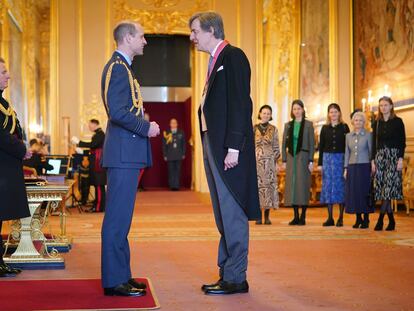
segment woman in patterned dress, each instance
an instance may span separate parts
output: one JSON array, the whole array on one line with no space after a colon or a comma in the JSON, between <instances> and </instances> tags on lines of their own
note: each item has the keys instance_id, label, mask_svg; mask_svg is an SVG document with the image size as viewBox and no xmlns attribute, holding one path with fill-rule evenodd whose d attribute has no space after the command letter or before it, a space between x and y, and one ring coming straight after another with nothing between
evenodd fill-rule
<instances>
[{"instance_id":1,"label":"woman in patterned dress","mask_svg":"<svg viewBox=\"0 0 414 311\"><path fill-rule=\"evenodd\" d=\"M269 216L270 210L272 208L277 209L279 206L277 178L277 160L280 156L279 142L278 137L278 132L277 128L269 123L272 119L272 109L269 105L265 105L260 108L258 119L261 121L254 127L255 143L256 157L258 181L259 197L265 224L270 225L271 223ZM262 224L262 220L258 220L255 224Z\"/></svg>"},{"instance_id":2,"label":"woman in patterned dress","mask_svg":"<svg viewBox=\"0 0 414 311\"><path fill-rule=\"evenodd\" d=\"M320 170L322 170L322 188L320 202L327 205L328 209L328 218L323 224L323 226L334 226L335 224L333 217L333 204L339 204L340 214L336 226L343 226L343 218L345 195L345 181L343 175L345 144L345 137L349 130L348 125L342 121L342 117L341 110L338 104L332 102L328 107L327 123L322 128L320 133L319 154L318 165Z\"/></svg>"},{"instance_id":3,"label":"woman in patterned dress","mask_svg":"<svg viewBox=\"0 0 414 311\"><path fill-rule=\"evenodd\" d=\"M375 173L374 186L375 184L375 200L380 200L382 201L379 219L375 227L376 232L383 229L383 219L386 212L389 219L389 223L386 230L391 231L395 229L395 222L393 212L391 206L391 200L400 200L403 198L402 189L402 173L404 152L406 145L405 128L402 119L396 116L392 99L385 96L379 99L379 110L377 118L373 125L373 144L372 169Z\"/></svg>"}]
</instances>

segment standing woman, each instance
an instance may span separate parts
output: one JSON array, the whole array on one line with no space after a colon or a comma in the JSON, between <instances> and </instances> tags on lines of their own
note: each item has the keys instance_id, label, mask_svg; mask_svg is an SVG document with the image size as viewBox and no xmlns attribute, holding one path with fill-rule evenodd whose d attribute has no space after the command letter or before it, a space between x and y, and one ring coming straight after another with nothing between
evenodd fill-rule
<instances>
[{"instance_id":1,"label":"standing woman","mask_svg":"<svg viewBox=\"0 0 414 311\"><path fill-rule=\"evenodd\" d=\"M314 146L315 142L313 123L305 119L306 118L303 101L297 99L292 102L291 113L292 120L285 124L283 135L282 148L282 156L283 166L286 171L286 180L284 196L284 204L287 206L292 206L294 210L294 218L289 223L289 225L306 225L306 209L309 204L311 181L311 173L313 169ZM302 212L299 218L299 208L302 207Z\"/></svg>"},{"instance_id":2,"label":"standing woman","mask_svg":"<svg viewBox=\"0 0 414 311\"><path fill-rule=\"evenodd\" d=\"M369 197L371 180L371 169L370 160L372 145L372 135L365 130L366 119L364 112L354 112L351 118L351 122L354 130L346 135L345 158L344 169L345 167L344 177L346 178L345 197L346 212L352 214L356 214L356 221L352 228L369 228L369 213L374 213L374 208L370 203ZM361 218L364 213L364 219Z\"/></svg>"},{"instance_id":3,"label":"standing woman","mask_svg":"<svg viewBox=\"0 0 414 311\"><path fill-rule=\"evenodd\" d=\"M277 128L269 123L272 119L272 109L269 105L265 105L260 108L258 118L260 121L254 128L257 169L260 205L262 212L264 211L265 224L270 225L271 223L269 216L270 210L272 208L277 209L279 206L277 179L277 160L280 156L279 142L278 137L278 132ZM262 224L262 220L257 220L255 224Z\"/></svg>"},{"instance_id":4,"label":"standing woman","mask_svg":"<svg viewBox=\"0 0 414 311\"><path fill-rule=\"evenodd\" d=\"M383 229L383 221L385 213L388 213L389 223L386 230L391 231L395 229L395 222L393 212L391 206L391 200L400 200L403 198L402 189L402 177L403 159L406 145L405 128L402 119L396 116L392 99L385 96L379 99L379 110L377 118L373 126L373 142L372 169L375 173L375 200L380 200L382 201L379 219L374 229L378 231Z\"/></svg>"},{"instance_id":5,"label":"standing woman","mask_svg":"<svg viewBox=\"0 0 414 311\"><path fill-rule=\"evenodd\" d=\"M327 123L322 127L320 135L319 153L318 166L322 168L322 188L320 202L327 205L328 209L328 218L323 224L323 226L334 226L335 224L333 217L333 204L339 204L340 214L336 226L343 226L343 218L345 194L345 181L343 176L344 170L345 137L349 132L349 128L347 124L343 122L341 111L339 105L335 103L331 103L328 107Z\"/></svg>"}]
</instances>

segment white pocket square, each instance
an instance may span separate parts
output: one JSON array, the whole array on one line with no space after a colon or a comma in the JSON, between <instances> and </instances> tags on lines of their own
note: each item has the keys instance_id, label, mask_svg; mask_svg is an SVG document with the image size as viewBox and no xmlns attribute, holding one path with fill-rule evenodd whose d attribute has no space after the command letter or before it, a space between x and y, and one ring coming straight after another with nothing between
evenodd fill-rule
<instances>
[{"instance_id":1,"label":"white pocket square","mask_svg":"<svg viewBox=\"0 0 414 311\"><path fill-rule=\"evenodd\" d=\"M224 68L222 64L217 70L217 72L223 70Z\"/></svg>"}]
</instances>

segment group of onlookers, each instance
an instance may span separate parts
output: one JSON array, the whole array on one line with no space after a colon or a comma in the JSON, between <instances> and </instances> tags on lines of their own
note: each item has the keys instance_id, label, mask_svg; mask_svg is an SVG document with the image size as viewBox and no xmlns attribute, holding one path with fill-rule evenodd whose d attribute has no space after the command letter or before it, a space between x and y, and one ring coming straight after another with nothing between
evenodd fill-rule
<instances>
[{"instance_id":1,"label":"group of onlookers","mask_svg":"<svg viewBox=\"0 0 414 311\"><path fill-rule=\"evenodd\" d=\"M320 131L318 148L319 154L317 169L322 173L322 188L319 203L327 205L328 217L323 226L343 226L343 218L344 212L357 215L353 228L369 228L369 214L374 213L376 201L381 203L380 214L374 230L382 230L385 213L389 220L386 230L390 231L395 229L395 221L390 200L402 200L402 172L405 147L405 132L403 120L395 115L393 100L385 95L379 99L378 113L372 125L372 132L367 130L365 113L357 110L351 114L352 131L343 121L340 106L335 103L328 105L327 121ZM261 106L259 113L259 123L254 127L260 204L264 214L264 224L271 224L269 214L270 209L279 207L277 179L278 168L277 161L282 153L282 164L281 169L285 171L284 206L293 206L294 216L288 225L306 225L306 210L309 204L315 147L315 140L313 124L307 120L303 102L299 100L293 100L291 108L291 121L287 122L284 127L281 151L279 145L277 128L269 123L272 118L272 108L268 105ZM339 216L335 224L333 214L333 206L339 204ZM260 219L256 224L263 224Z\"/></svg>"}]
</instances>

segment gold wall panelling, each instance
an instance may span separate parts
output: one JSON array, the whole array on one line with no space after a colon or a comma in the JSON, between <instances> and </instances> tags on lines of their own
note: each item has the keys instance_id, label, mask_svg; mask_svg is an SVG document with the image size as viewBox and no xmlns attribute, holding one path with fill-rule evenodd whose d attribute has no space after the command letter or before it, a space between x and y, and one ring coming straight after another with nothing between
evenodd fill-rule
<instances>
[{"instance_id":1,"label":"gold wall panelling","mask_svg":"<svg viewBox=\"0 0 414 311\"><path fill-rule=\"evenodd\" d=\"M196 12L208 10L209 6L209 0L199 0L193 1L189 0L173 1L156 1L144 0L138 1L114 0L115 22L128 19L138 21L144 28L146 33L163 34L189 34L188 21L192 14Z\"/></svg>"},{"instance_id":2,"label":"gold wall panelling","mask_svg":"<svg viewBox=\"0 0 414 311\"><path fill-rule=\"evenodd\" d=\"M288 119L290 108L290 103L294 98L298 96L297 87L297 83L299 75L298 60L300 34L298 25L299 23L299 0L268 0L263 2L263 65L259 69L261 72L260 99L259 101L260 105L269 104L273 110L273 119L279 129L281 129L283 125Z\"/></svg>"}]
</instances>

